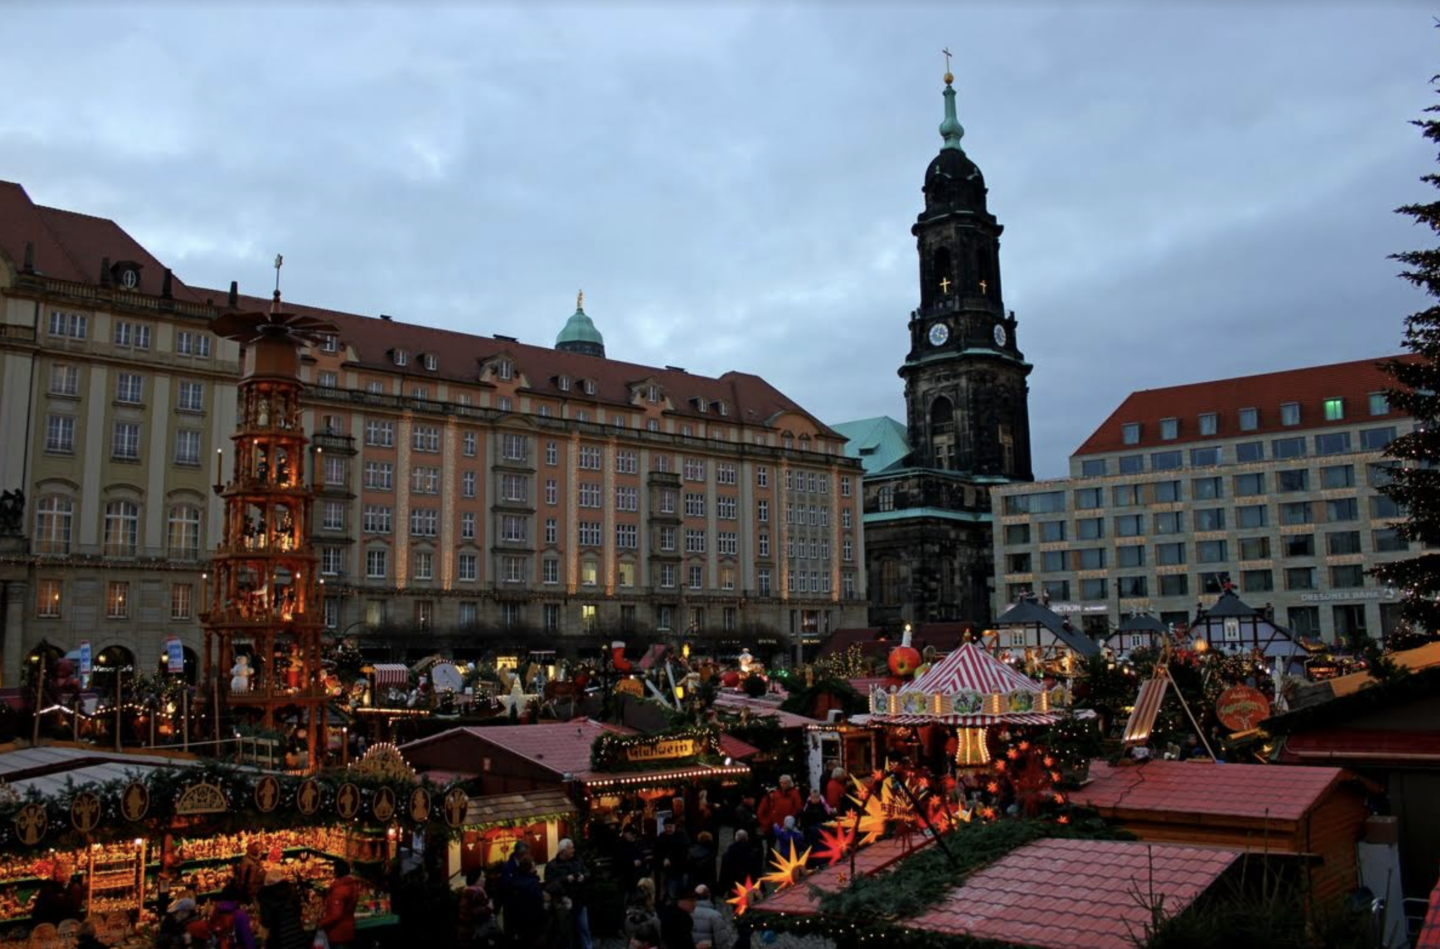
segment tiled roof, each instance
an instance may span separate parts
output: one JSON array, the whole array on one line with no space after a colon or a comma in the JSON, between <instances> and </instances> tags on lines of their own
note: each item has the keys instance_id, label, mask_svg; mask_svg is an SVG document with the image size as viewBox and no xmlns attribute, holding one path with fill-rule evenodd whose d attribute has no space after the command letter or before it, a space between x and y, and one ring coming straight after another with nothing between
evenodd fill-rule
<instances>
[{"instance_id":1,"label":"tiled roof","mask_svg":"<svg viewBox=\"0 0 1440 949\"><path fill-rule=\"evenodd\" d=\"M354 353L353 366L391 373L403 371L417 382L440 380L486 388L492 384L478 382L482 362L506 354L513 360L517 375L523 376L531 393L579 402L636 407L632 387L654 381L671 402L667 413L705 420L712 424L766 426L780 414L795 413L810 421L821 435L837 439L841 437L759 376L732 370L715 379L678 369L652 367L492 337L472 335L435 327L325 309L286 300L287 310L333 321L339 328L339 341ZM562 375L572 381L584 379L595 381L594 396L575 389L561 390L559 380ZM268 310L270 299L241 294L238 303L242 310ZM389 353L404 348L413 358L404 371L395 365ZM426 371L415 358L422 354L435 355L437 370ZM225 291L199 291L223 300ZM724 402L727 414L720 415L713 405ZM699 409L699 398L712 408L702 413Z\"/></svg>"},{"instance_id":2,"label":"tiled roof","mask_svg":"<svg viewBox=\"0 0 1440 949\"><path fill-rule=\"evenodd\" d=\"M942 903L904 925L914 929L1049 949L1132 949L1142 938L1152 915L1135 894L1151 892L1163 899L1167 914L1178 914L1214 884L1239 855L1234 851L1126 841L1093 841L1045 839L1028 844L974 874L947 895Z\"/></svg>"},{"instance_id":3,"label":"tiled roof","mask_svg":"<svg viewBox=\"0 0 1440 949\"><path fill-rule=\"evenodd\" d=\"M883 416L835 424L834 430L847 440L844 453L861 461L867 475L883 471L900 462L909 454L908 433L905 424L891 418Z\"/></svg>"},{"instance_id":4,"label":"tiled roof","mask_svg":"<svg viewBox=\"0 0 1440 949\"><path fill-rule=\"evenodd\" d=\"M37 273L57 279L94 285L99 285L102 259L108 257L112 265L127 260L141 265L138 287L133 292L156 296L162 291L164 265L113 221L69 211L34 204L21 185L0 180L0 255L9 259L18 271L23 264L26 242L35 244L34 266ZM205 298L175 277L172 281L172 297L202 304Z\"/></svg>"},{"instance_id":5,"label":"tiled roof","mask_svg":"<svg viewBox=\"0 0 1440 949\"><path fill-rule=\"evenodd\" d=\"M819 720L782 710L775 704L758 699L730 689L722 689L717 692L715 704L729 713L737 713L742 709L748 709L751 717L772 718L780 728L801 728L814 724L822 724Z\"/></svg>"},{"instance_id":6,"label":"tiled roof","mask_svg":"<svg viewBox=\"0 0 1440 949\"><path fill-rule=\"evenodd\" d=\"M808 873L802 883L779 891L754 906L755 910L801 915L814 915L822 892L833 892L847 886L851 867L849 856L838 864ZM855 852L855 873L860 876L873 876L913 853L933 843L933 839L916 835L906 841L897 837L882 839Z\"/></svg>"},{"instance_id":7,"label":"tiled roof","mask_svg":"<svg viewBox=\"0 0 1440 949\"><path fill-rule=\"evenodd\" d=\"M759 753L760 749L727 733L721 733L720 742L721 751L728 757L738 760L742 760Z\"/></svg>"},{"instance_id":8,"label":"tiled roof","mask_svg":"<svg viewBox=\"0 0 1440 949\"><path fill-rule=\"evenodd\" d=\"M596 738L607 732L625 734L633 730L585 719L564 723L550 723L510 726L468 727L452 729L400 747L402 754L427 744L460 734L467 734L477 740L511 752L533 762L560 777L568 773L574 775L589 769L591 749Z\"/></svg>"},{"instance_id":9,"label":"tiled roof","mask_svg":"<svg viewBox=\"0 0 1440 949\"><path fill-rule=\"evenodd\" d=\"M556 789L535 789L522 793L485 795L470 798L465 823L470 826L483 826L522 818L574 813L576 807L563 791Z\"/></svg>"},{"instance_id":10,"label":"tiled roof","mask_svg":"<svg viewBox=\"0 0 1440 949\"><path fill-rule=\"evenodd\" d=\"M1097 809L1105 816L1142 816L1146 813L1166 813L1252 820L1297 821L1317 805L1344 774L1340 768L1184 761L1152 760L1142 765L1113 767L1098 760L1091 765L1089 782L1071 794L1075 804Z\"/></svg>"},{"instance_id":11,"label":"tiled roof","mask_svg":"<svg viewBox=\"0 0 1440 949\"><path fill-rule=\"evenodd\" d=\"M328 319L340 326L340 340L354 350L356 366L392 372L405 371L418 380L442 380L484 387L490 384L477 382L481 361L507 352L534 393L605 405L632 405L632 384L655 382L670 400L669 414L700 419L720 425L770 426L778 416L789 412L807 419L821 437L842 438L759 376L730 370L716 379L675 369L651 367L500 339L335 311L287 300L287 309ZM161 293L165 266L114 221L34 204L21 185L0 180L0 256L20 270L27 241L35 245L34 264L37 273L62 280L98 286L102 257L114 264L127 260L141 264L139 285L133 292L156 297ZM225 305L229 291L188 287L176 276L172 278L172 297L192 303ZM417 360L403 371L387 355L395 348L437 356L437 371L427 373ZM558 377L596 382L595 395L559 388ZM262 312L270 308L270 298L240 295L239 307ZM724 403L727 414L720 415L715 404ZM709 411L701 413L698 401L705 401Z\"/></svg>"},{"instance_id":12,"label":"tiled roof","mask_svg":"<svg viewBox=\"0 0 1440 949\"><path fill-rule=\"evenodd\" d=\"M1353 425L1373 421L1376 425L1406 417L1395 409L1382 416L1369 416L1368 394L1392 387L1395 381L1378 367L1379 360L1391 358L1412 359L1416 357L1400 356L1369 359L1133 392L1073 454L1080 455L1127 451L1139 452L1208 440L1243 437L1261 437L1317 428ZM1344 399L1345 419L1326 422L1322 401L1337 397ZM1300 404L1301 418L1299 426L1281 426L1281 404L1292 402ZM1258 409L1258 427L1252 431L1240 431L1238 414L1242 408ZM1178 437L1167 441L1160 438L1160 421L1172 417L1179 421ZM1200 436L1199 415L1217 413L1217 434ZM1123 426L1128 423L1141 424L1139 444L1129 445L1123 443Z\"/></svg>"}]
</instances>

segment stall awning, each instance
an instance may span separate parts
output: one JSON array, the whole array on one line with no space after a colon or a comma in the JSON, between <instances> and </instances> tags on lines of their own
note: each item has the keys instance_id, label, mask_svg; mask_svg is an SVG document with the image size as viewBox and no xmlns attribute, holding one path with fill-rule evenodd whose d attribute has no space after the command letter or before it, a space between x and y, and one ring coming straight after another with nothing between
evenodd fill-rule
<instances>
[{"instance_id":1,"label":"stall awning","mask_svg":"<svg viewBox=\"0 0 1440 949\"><path fill-rule=\"evenodd\" d=\"M649 771L621 772L604 772L584 771L573 775L575 780L588 787L600 787L664 783L673 781L745 776L751 773L749 766L739 763L729 765L692 765Z\"/></svg>"},{"instance_id":2,"label":"stall awning","mask_svg":"<svg viewBox=\"0 0 1440 949\"><path fill-rule=\"evenodd\" d=\"M983 727L1002 724L1021 725L1051 725L1069 716L1064 712L1029 712L999 715L979 714L917 715L902 715L888 716L876 714L869 716L867 724L904 725L914 726L932 724L963 727Z\"/></svg>"},{"instance_id":3,"label":"stall awning","mask_svg":"<svg viewBox=\"0 0 1440 949\"><path fill-rule=\"evenodd\" d=\"M373 668L374 681L376 686L402 685L408 684L410 671L408 665L401 663L374 663Z\"/></svg>"}]
</instances>

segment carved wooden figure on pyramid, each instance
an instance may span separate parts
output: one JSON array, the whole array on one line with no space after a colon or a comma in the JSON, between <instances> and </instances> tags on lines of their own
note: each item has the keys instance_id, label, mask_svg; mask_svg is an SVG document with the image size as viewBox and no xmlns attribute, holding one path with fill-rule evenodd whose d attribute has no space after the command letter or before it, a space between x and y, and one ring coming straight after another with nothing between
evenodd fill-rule
<instances>
[{"instance_id":1,"label":"carved wooden figure on pyramid","mask_svg":"<svg viewBox=\"0 0 1440 949\"><path fill-rule=\"evenodd\" d=\"M205 632L204 672L225 716L235 719L252 716L268 729L287 719L297 721L308 734L308 767L314 768L323 730L327 697L322 682L321 651L323 612L318 583L318 557L312 545L313 491L305 475L308 441L300 421L300 350L336 328L323 320L282 311L278 288L268 313L229 313L212 321L215 334L239 342L243 348L243 375L238 387L240 425L232 436L234 451L230 478L217 477L216 491L224 506L222 537L213 557L213 579L206 611L201 617ZM236 688L242 677L230 673L238 665L246 666L245 687Z\"/></svg>"}]
</instances>

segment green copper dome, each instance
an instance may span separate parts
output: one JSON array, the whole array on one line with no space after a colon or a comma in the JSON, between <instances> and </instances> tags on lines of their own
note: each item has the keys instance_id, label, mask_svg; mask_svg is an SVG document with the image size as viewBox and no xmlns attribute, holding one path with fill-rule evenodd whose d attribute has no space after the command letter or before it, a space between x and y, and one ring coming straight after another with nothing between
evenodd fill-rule
<instances>
[{"instance_id":1,"label":"green copper dome","mask_svg":"<svg viewBox=\"0 0 1440 949\"><path fill-rule=\"evenodd\" d=\"M603 337L590 318L583 310L583 291L577 297L577 309L569 318L556 339L555 346L557 350L575 352L604 357L604 342Z\"/></svg>"}]
</instances>

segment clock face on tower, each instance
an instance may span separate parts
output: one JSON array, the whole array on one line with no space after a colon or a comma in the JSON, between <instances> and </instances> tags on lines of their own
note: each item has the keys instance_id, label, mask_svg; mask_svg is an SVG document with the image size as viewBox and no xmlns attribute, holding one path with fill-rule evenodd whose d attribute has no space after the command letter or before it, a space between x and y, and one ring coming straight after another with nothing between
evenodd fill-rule
<instances>
[{"instance_id":1,"label":"clock face on tower","mask_svg":"<svg viewBox=\"0 0 1440 949\"><path fill-rule=\"evenodd\" d=\"M998 347L1004 347L1007 341L1007 334L1004 325L996 324L993 331L993 336L995 343Z\"/></svg>"},{"instance_id":2,"label":"clock face on tower","mask_svg":"<svg viewBox=\"0 0 1440 949\"><path fill-rule=\"evenodd\" d=\"M932 346L940 346L945 344L949 337L949 330L947 325L943 323L936 323L929 329L928 338Z\"/></svg>"}]
</instances>

